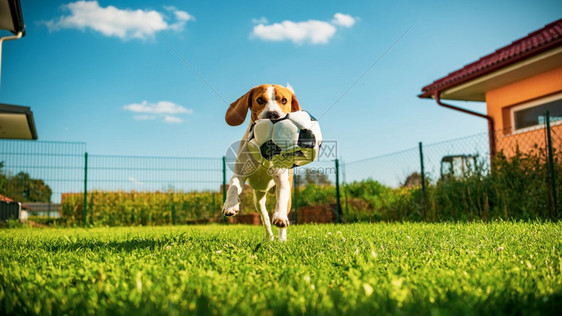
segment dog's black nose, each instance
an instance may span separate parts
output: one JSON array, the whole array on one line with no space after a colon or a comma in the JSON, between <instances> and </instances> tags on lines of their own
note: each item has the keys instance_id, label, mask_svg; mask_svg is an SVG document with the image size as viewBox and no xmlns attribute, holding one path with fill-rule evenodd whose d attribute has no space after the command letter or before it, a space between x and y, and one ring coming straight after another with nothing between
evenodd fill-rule
<instances>
[{"instance_id":1,"label":"dog's black nose","mask_svg":"<svg viewBox=\"0 0 562 316\"><path fill-rule=\"evenodd\" d=\"M278 113L274 112L268 112L266 113L265 114L265 118L272 120L276 120L280 118L280 115Z\"/></svg>"}]
</instances>

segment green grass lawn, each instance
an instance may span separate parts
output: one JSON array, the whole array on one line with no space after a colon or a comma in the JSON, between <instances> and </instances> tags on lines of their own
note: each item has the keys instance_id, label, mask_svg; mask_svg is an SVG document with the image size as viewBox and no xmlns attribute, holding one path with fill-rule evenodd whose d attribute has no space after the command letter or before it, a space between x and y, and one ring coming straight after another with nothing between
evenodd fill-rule
<instances>
[{"instance_id":1,"label":"green grass lawn","mask_svg":"<svg viewBox=\"0 0 562 316\"><path fill-rule=\"evenodd\" d=\"M167 314L251 314L270 315L293 314L451 314L559 314L562 310L562 223L511 223L432 224L385 224L303 225L290 227L287 243L262 242L263 228L255 226L176 226L162 227L15 229L0 229L0 314L109 314L144 315Z\"/></svg>"}]
</instances>

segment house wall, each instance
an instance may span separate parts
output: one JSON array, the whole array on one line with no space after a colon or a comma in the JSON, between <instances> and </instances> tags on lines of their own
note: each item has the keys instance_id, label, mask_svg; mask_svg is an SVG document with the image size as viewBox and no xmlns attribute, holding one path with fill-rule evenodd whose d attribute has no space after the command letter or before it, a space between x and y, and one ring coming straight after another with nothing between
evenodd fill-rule
<instances>
[{"instance_id":1,"label":"house wall","mask_svg":"<svg viewBox=\"0 0 562 316\"><path fill-rule=\"evenodd\" d=\"M511 123L511 114L510 110L513 106L562 91L562 66L553 70L492 90L486 92L487 114L494 118L496 133L496 147L498 152L503 151L505 155L510 156L514 155L517 147L522 152L529 152L538 146L543 149L545 145L545 134L544 129L537 129L529 131L513 133ZM554 135L553 144L558 150L562 150L562 125L558 124L553 126L552 130Z\"/></svg>"}]
</instances>

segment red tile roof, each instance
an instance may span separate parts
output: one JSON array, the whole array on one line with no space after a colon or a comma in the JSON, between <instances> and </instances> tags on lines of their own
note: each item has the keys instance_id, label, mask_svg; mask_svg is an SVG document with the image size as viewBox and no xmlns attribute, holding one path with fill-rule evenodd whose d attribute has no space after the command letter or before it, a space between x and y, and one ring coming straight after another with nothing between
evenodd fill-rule
<instances>
[{"instance_id":1,"label":"red tile roof","mask_svg":"<svg viewBox=\"0 0 562 316\"><path fill-rule=\"evenodd\" d=\"M492 53L481 58L477 61L467 65L460 69L451 73L444 77L433 82L433 83L422 88L422 93L418 96L421 98L431 98L435 92L444 90L453 87L509 65L558 46L562 45L562 18L547 25L543 28L529 34L525 37L519 39L504 47L499 49Z\"/></svg>"},{"instance_id":2,"label":"red tile roof","mask_svg":"<svg viewBox=\"0 0 562 316\"><path fill-rule=\"evenodd\" d=\"M16 202L15 201L5 196L0 194L0 201L12 202Z\"/></svg>"},{"instance_id":3,"label":"red tile roof","mask_svg":"<svg viewBox=\"0 0 562 316\"><path fill-rule=\"evenodd\" d=\"M12 199L0 194L0 201L11 202L17 202ZM23 209L30 210L29 206L28 206L25 204L21 203L22 210Z\"/></svg>"}]
</instances>

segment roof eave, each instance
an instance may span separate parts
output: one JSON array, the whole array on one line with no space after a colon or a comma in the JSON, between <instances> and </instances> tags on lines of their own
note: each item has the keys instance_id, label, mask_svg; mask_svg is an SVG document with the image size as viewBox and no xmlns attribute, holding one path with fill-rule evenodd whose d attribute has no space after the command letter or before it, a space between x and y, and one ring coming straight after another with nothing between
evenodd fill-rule
<instances>
[{"instance_id":1,"label":"roof eave","mask_svg":"<svg viewBox=\"0 0 562 316\"><path fill-rule=\"evenodd\" d=\"M453 84L432 87L431 85L423 88L425 89L417 96L420 98L433 98L436 93L440 93L442 99L474 101L485 101L485 95L487 91L518 81L525 79L562 66L562 39L556 47L551 45L546 49L541 50L530 56L518 59L473 76L468 77Z\"/></svg>"},{"instance_id":2,"label":"roof eave","mask_svg":"<svg viewBox=\"0 0 562 316\"><path fill-rule=\"evenodd\" d=\"M441 78L422 88L422 93L417 96L421 98L430 98L436 93L446 91L454 88L500 70L548 51L562 46L562 18L547 25L542 29L535 31L524 37L483 57L476 61L467 65L460 69L450 73L446 76ZM485 91L471 97L478 99L484 99Z\"/></svg>"}]
</instances>

